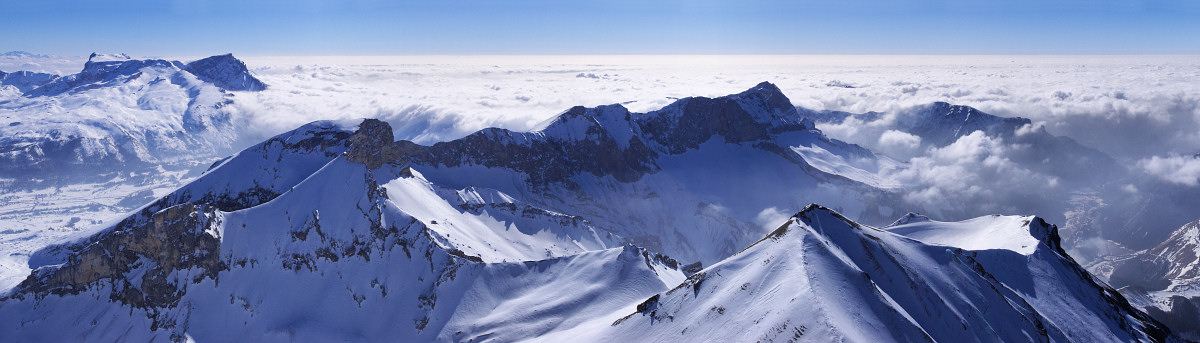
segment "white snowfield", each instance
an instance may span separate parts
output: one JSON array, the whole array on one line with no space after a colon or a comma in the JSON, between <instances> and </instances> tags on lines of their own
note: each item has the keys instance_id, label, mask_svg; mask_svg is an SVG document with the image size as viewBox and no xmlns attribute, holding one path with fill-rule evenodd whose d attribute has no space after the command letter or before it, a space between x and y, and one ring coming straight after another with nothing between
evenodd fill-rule
<instances>
[{"instance_id":1,"label":"white snowfield","mask_svg":"<svg viewBox=\"0 0 1200 343\"><path fill-rule=\"evenodd\" d=\"M978 250L1001 249L1008 250L1029 256L1035 252L1040 242L1030 231L1040 229L1030 226L1034 216L1010 216L990 215L958 222L943 222L928 220L886 227L887 231L908 237L928 244L954 247L966 250Z\"/></svg>"}]
</instances>

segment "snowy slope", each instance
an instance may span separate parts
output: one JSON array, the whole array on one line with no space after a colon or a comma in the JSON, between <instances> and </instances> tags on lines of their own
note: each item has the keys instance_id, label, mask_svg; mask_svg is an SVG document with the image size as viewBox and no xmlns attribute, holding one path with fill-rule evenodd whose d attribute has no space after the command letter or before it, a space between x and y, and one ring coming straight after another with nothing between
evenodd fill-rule
<instances>
[{"instance_id":1,"label":"snowy slope","mask_svg":"<svg viewBox=\"0 0 1200 343\"><path fill-rule=\"evenodd\" d=\"M1035 217L1006 216L992 215L956 222L940 222L931 220L910 222L884 228L888 231L929 244L954 247L966 250L978 250L1001 249L1008 250L1025 255L1029 255L1035 252L1040 242L1047 239L1046 237L1034 237L1029 227Z\"/></svg>"},{"instance_id":2,"label":"snowy slope","mask_svg":"<svg viewBox=\"0 0 1200 343\"><path fill-rule=\"evenodd\" d=\"M634 313L617 319L603 318L576 331L543 338L550 342L587 331L598 341L941 341L949 342L1072 341L1104 342L1165 341L1167 333L1162 326L1128 304L1118 293L1093 279L1060 250L1055 228L1034 217L985 217L958 223L927 223L905 229L942 242L935 246L850 221L835 212L813 205L749 248L692 276L672 290L647 298ZM1036 245L1023 253L1013 251L1006 240L993 247L970 242L981 250L965 250L950 245L972 241L962 235L965 228L974 226L989 231L1024 231L1029 237L1038 237Z\"/></svg>"}]
</instances>

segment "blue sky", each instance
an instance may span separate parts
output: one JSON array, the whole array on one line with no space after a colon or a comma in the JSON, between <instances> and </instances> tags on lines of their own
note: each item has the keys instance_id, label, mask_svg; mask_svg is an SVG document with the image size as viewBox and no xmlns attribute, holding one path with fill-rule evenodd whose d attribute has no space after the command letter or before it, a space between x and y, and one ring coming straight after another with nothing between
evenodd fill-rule
<instances>
[{"instance_id":1,"label":"blue sky","mask_svg":"<svg viewBox=\"0 0 1200 343\"><path fill-rule=\"evenodd\" d=\"M489 1L446 0L442 1L370 0L330 1L225 0L123 1L0 0L0 51L23 50L39 53L82 55L94 51L118 51L141 55L207 55L226 51L241 55L392 55L415 54L1200 54L1200 6L1193 1L1055 1L1051 0L823 1L632 1L545 1L541 0Z\"/></svg>"}]
</instances>

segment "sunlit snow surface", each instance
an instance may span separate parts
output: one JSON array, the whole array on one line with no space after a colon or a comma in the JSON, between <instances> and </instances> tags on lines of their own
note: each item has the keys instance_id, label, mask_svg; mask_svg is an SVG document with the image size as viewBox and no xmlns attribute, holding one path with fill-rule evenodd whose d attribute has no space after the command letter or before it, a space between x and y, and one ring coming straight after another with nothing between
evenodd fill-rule
<instances>
[{"instance_id":1,"label":"sunlit snow surface","mask_svg":"<svg viewBox=\"0 0 1200 343\"><path fill-rule=\"evenodd\" d=\"M1032 254L1036 250L1039 240L1031 235L1028 227L1033 217L1007 216L986 216L958 222L920 221L893 226L886 228L890 232L902 235L929 244L960 248L966 250L981 250L1000 249L1013 251L1026 255Z\"/></svg>"}]
</instances>

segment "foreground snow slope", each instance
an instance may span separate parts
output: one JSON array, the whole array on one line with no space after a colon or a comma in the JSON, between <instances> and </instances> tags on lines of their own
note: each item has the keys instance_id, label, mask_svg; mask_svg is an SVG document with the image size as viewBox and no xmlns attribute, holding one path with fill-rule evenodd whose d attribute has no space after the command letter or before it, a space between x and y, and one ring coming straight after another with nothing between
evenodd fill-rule
<instances>
[{"instance_id":1,"label":"foreground snow slope","mask_svg":"<svg viewBox=\"0 0 1200 343\"><path fill-rule=\"evenodd\" d=\"M648 298L632 314L612 322L596 322L590 328L597 341L871 341L943 341L947 342L1078 341L1097 342L1166 341L1167 329L1134 308L1113 290L1096 281L1060 249L1056 228L1035 217L985 217L958 223L919 223L899 228L942 240L934 246L896 234L857 224L828 209L811 205L765 238L739 253L692 276L674 289ZM992 232L1009 231L1037 238L1035 247L1012 251L1011 241L1003 240L993 247L961 237L968 226ZM547 342L566 337L549 336Z\"/></svg>"}]
</instances>

